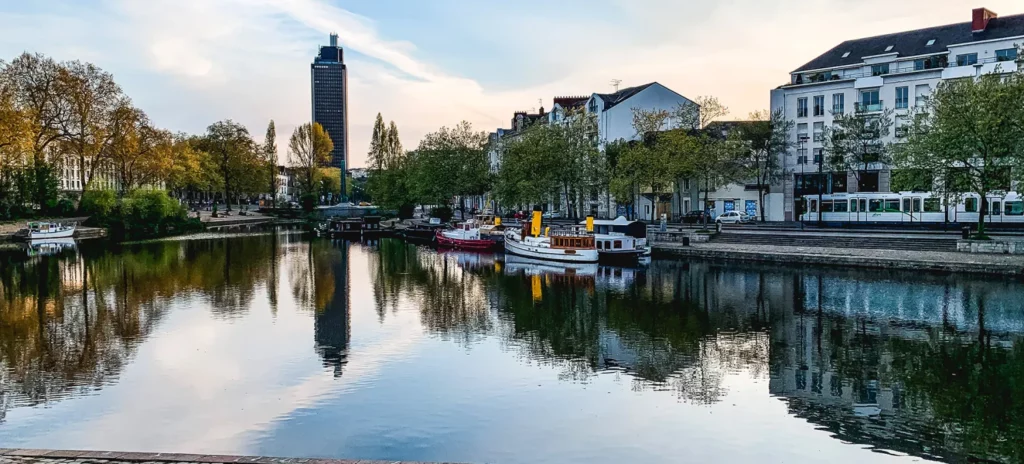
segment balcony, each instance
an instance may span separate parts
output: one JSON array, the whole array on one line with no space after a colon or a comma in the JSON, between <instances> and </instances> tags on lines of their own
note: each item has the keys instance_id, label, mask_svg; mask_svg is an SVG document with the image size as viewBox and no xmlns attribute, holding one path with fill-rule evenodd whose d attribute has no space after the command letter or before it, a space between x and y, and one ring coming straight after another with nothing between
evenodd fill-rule
<instances>
[{"instance_id":1,"label":"balcony","mask_svg":"<svg viewBox=\"0 0 1024 464\"><path fill-rule=\"evenodd\" d=\"M880 112L884 110L884 103L881 99L876 103L871 103L867 104L859 102L855 104L855 109L857 113L873 113Z\"/></svg>"}]
</instances>

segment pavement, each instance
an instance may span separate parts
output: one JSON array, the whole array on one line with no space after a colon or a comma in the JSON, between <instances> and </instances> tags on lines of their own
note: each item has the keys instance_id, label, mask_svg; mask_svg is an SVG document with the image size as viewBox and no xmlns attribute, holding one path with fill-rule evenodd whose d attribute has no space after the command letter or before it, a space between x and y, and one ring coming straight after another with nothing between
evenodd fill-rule
<instances>
[{"instance_id":1,"label":"pavement","mask_svg":"<svg viewBox=\"0 0 1024 464\"><path fill-rule=\"evenodd\" d=\"M1024 277L1024 255L985 254L973 253L841 248L731 244L701 243L686 246L676 243L653 243L655 255L686 256L731 260L824 265L835 266L975 273Z\"/></svg>"},{"instance_id":2,"label":"pavement","mask_svg":"<svg viewBox=\"0 0 1024 464\"><path fill-rule=\"evenodd\" d=\"M274 457L190 454L118 452L100 451L39 450L27 449L0 449L0 464L154 464L165 463L192 464L225 464L229 463L252 464L426 464L422 463L391 461L355 460L287 458Z\"/></svg>"}]
</instances>

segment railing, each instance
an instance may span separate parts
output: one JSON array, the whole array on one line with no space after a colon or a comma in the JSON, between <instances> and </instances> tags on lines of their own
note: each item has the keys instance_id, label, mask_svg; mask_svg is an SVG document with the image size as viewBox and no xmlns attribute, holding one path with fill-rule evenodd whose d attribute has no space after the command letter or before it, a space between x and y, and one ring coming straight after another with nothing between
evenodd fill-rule
<instances>
[{"instance_id":1,"label":"railing","mask_svg":"<svg viewBox=\"0 0 1024 464\"><path fill-rule=\"evenodd\" d=\"M1008 57L998 57L979 58L976 62L969 64L959 64L954 61L941 66L936 65L919 67L912 61L891 63L887 72L879 73L872 70L857 72L826 72L808 75L798 75L795 83L791 81L791 85L796 85L816 83L881 76L903 74L917 72L941 70L947 68L974 66L979 66L984 64L1006 62L1021 62L1020 56L1015 59Z\"/></svg>"},{"instance_id":2,"label":"railing","mask_svg":"<svg viewBox=\"0 0 1024 464\"><path fill-rule=\"evenodd\" d=\"M865 104L859 102L855 104L855 108L857 113L861 113L880 112L884 109L884 102L880 99L878 103Z\"/></svg>"}]
</instances>

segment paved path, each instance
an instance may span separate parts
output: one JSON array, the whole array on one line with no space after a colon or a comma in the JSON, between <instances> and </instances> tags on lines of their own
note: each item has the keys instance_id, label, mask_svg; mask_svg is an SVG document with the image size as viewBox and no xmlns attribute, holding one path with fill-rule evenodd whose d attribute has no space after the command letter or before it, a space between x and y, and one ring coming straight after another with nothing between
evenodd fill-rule
<instances>
[{"instance_id":1,"label":"paved path","mask_svg":"<svg viewBox=\"0 0 1024 464\"><path fill-rule=\"evenodd\" d=\"M288 458L244 456L153 453L127 453L121 452L49 450L15 449L0 449L0 464L137 464L141 463L152 464L172 463L191 464L224 464L228 463L253 464L426 464L420 463L389 461L318 459Z\"/></svg>"},{"instance_id":2,"label":"paved path","mask_svg":"<svg viewBox=\"0 0 1024 464\"><path fill-rule=\"evenodd\" d=\"M659 255L679 256L781 263L832 265L847 267L879 268L956 272L1024 276L1024 255L975 254L969 253L837 248L729 244L716 244L712 242L684 246L673 243L653 243L654 252Z\"/></svg>"}]
</instances>

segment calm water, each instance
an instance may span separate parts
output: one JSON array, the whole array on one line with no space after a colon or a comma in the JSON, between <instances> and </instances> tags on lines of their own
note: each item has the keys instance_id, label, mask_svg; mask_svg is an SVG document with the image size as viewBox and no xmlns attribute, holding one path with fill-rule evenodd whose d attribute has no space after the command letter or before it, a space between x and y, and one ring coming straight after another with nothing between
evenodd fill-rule
<instances>
[{"instance_id":1,"label":"calm water","mask_svg":"<svg viewBox=\"0 0 1024 464\"><path fill-rule=\"evenodd\" d=\"M334 243L294 233L164 241L115 249L96 243L42 257L17 249L0 251L0 446L509 463L736 462L797 462L1024 461L1024 286L1011 282L909 273L857 272L659 260L642 270L596 267L573 270L496 260L495 256L438 252L389 240L374 245Z\"/></svg>"}]
</instances>

